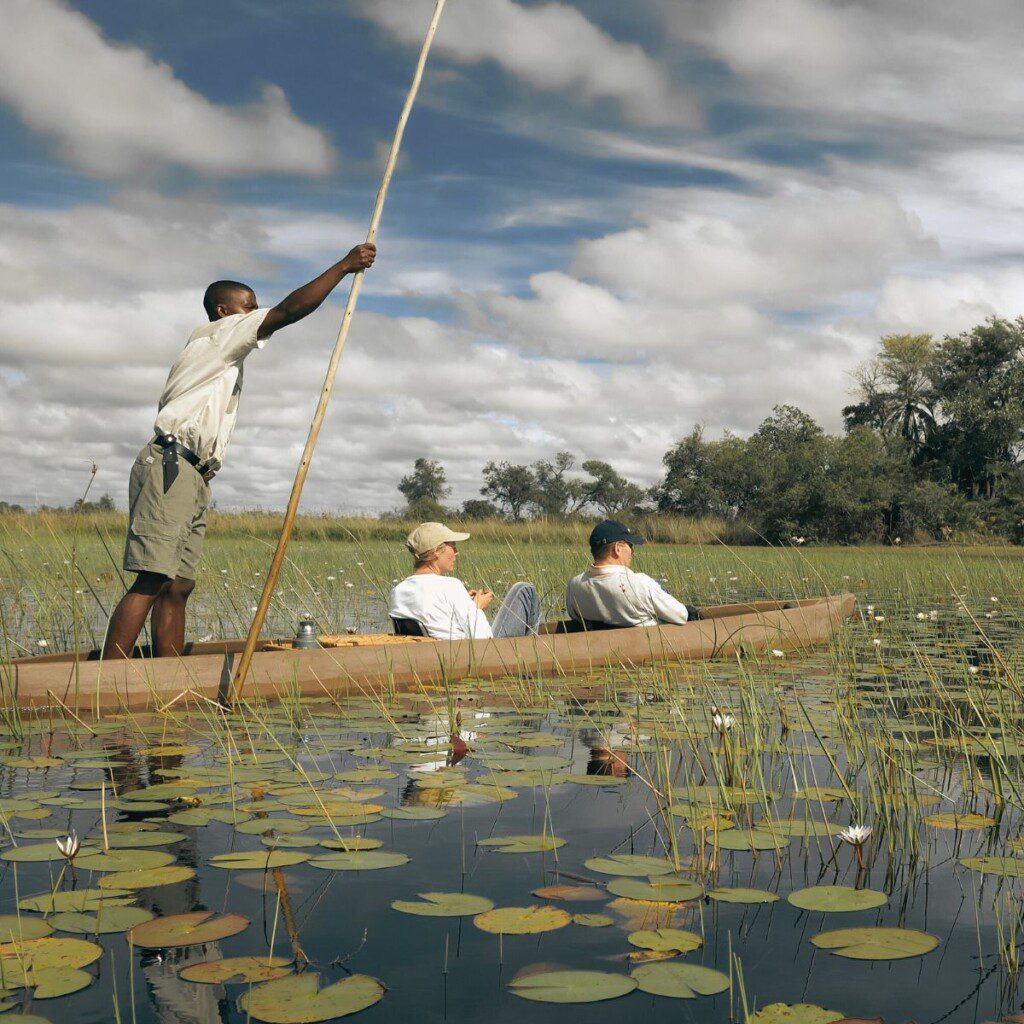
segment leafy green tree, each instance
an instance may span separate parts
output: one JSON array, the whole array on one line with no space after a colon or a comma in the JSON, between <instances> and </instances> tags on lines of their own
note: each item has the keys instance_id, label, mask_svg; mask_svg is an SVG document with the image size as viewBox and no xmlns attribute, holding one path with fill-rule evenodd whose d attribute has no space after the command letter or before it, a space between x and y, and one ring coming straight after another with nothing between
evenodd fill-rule
<instances>
[{"instance_id":1,"label":"leafy green tree","mask_svg":"<svg viewBox=\"0 0 1024 1024\"><path fill-rule=\"evenodd\" d=\"M496 518L500 518L501 513L497 506L491 502L479 499L469 499L463 503L460 514L461 519L472 520L480 520Z\"/></svg>"},{"instance_id":2,"label":"leafy green tree","mask_svg":"<svg viewBox=\"0 0 1024 1024\"><path fill-rule=\"evenodd\" d=\"M397 487L406 500L406 518L430 521L441 519L445 514L443 503L451 492L444 469L440 462L425 458L416 458L411 475L403 476Z\"/></svg>"},{"instance_id":3,"label":"leafy green tree","mask_svg":"<svg viewBox=\"0 0 1024 1024\"><path fill-rule=\"evenodd\" d=\"M925 453L937 470L945 469L960 489L970 497L991 498L1006 471L1018 465L1024 417L1024 316L1014 321L991 318L983 324L941 342L930 367L930 378L940 405L941 421Z\"/></svg>"},{"instance_id":4,"label":"leafy green tree","mask_svg":"<svg viewBox=\"0 0 1024 1024\"><path fill-rule=\"evenodd\" d=\"M765 539L773 543L787 543L795 536L816 537L824 520L828 447L825 433L811 417L793 406L775 406L772 415L765 419L747 443L747 463L750 482L740 510L751 516Z\"/></svg>"},{"instance_id":5,"label":"leafy green tree","mask_svg":"<svg viewBox=\"0 0 1024 1024\"><path fill-rule=\"evenodd\" d=\"M652 491L658 512L697 517L712 516L731 518L744 510L753 482L746 440L728 434L719 441L705 441L702 427L698 425L666 453L663 460L666 471L665 479Z\"/></svg>"},{"instance_id":6,"label":"leafy green tree","mask_svg":"<svg viewBox=\"0 0 1024 1024\"><path fill-rule=\"evenodd\" d=\"M937 396L933 385L931 373L937 346L928 334L882 336L880 353L854 374L859 402L843 409L843 413L848 429L858 426L867 426L877 429L891 448L897 439L915 454L919 453L927 443L936 426L935 407Z\"/></svg>"},{"instance_id":7,"label":"leafy green tree","mask_svg":"<svg viewBox=\"0 0 1024 1024\"><path fill-rule=\"evenodd\" d=\"M627 512L631 512L644 501L646 494L644 489L623 477L607 463L599 460L588 460L583 462L582 469L592 478L584 482L586 504L591 505L603 516L607 518Z\"/></svg>"},{"instance_id":8,"label":"leafy green tree","mask_svg":"<svg viewBox=\"0 0 1024 1024\"><path fill-rule=\"evenodd\" d=\"M536 462L531 466L534 479L531 504L537 514L554 518L563 518L575 514L586 504L588 496L583 481L567 476L575 464L575 457L569 452L558 452L553 463L544 459Z\"/></svg>"},{"instance_id":9,"label":"leafy green tree","mask_svg":"<svg viewBox=\"0 0 1024 1024\"><path fill-rule=\"evenodd\" d=\"M490 500L504 513L516 521L521 521L535 494L535 481L534 474L528 466L512 464L506 461L498 462L490 461L483 468L484 485L481 489L480 494Z\"/></svg>"}]
</instances>

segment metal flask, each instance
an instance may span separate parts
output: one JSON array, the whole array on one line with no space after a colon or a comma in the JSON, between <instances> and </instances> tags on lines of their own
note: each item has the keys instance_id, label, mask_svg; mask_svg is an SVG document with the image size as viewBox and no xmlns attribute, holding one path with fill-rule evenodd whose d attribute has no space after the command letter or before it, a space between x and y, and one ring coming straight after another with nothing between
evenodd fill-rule
<instances>
[{"instance_id":1,"label":"metal flask","mask_svg":"<svg viewBox=\"0 0 1024 1024\"><path fill-rule=\"evenodd\" d=\"M312 620L304 619L299 622L297 633L293 641L293 647L297 649L315 649L320 647L317 637L317 632L315 624Z\"/></svg>"}]
</instances>

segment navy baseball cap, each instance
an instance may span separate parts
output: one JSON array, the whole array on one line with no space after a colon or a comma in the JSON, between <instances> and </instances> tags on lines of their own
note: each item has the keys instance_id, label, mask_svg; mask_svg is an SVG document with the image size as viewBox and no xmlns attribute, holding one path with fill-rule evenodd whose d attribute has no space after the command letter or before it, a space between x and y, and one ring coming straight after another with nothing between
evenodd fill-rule
<instances>
[{"instance_id":1,"label":"navy baseball cap","mask_svg":"<svg viewBox=\"0 0 1024 1024\"><path fill-rule=\"evenodd\" d=\"M618 541L623 541L633 546L644 545L645 539L631 532L629 528L620 522L612 520L604 520L595 526L589 537L589 544L592 550L597 550L608 544Z\"/></svg>"}]
</instances>

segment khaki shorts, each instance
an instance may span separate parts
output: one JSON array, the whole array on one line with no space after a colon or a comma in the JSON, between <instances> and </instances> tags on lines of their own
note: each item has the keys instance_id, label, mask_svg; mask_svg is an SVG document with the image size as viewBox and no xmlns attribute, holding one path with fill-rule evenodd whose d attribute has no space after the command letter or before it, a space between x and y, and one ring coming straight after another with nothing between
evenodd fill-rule
<instances>
[{"instance_id":1,"label":"khaki shorts","mask_svg":"<svg viewBox=\"0 0 1024 1024\"><path fill-rule=\"evenodd\" d=\"M182 458L178 459L178 475L165 495L163 485L163 449L152 443L143 447L131 471L129 487L129 522L123 563L125 571L157 573L171 578L196 579L206 528L205 514L210 500L210 488L198 471Z\"/></svg>"}]
</instances>

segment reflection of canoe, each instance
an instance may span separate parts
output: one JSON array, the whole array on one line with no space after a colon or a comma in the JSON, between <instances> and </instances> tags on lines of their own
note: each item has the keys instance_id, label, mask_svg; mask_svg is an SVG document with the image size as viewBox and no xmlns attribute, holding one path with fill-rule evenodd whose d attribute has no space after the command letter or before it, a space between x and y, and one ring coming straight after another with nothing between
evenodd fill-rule
<instances>
[{"instance_id":1,"label":"reflection of canoe","mask_svg":"<svg viewBox=\"0 0 1024 1024\"><path fill-rule=\"evenodd\" d=\"M417 643L306 650L259 650L253 661L245 695L269 697L297 692L308 695L377 693L470 678L499 678L524 674L557 676L600 671L609 668L707 658L735 651L742 644L759 649L797 650L827 640L854 611L853 594L791 602L758 602L701 609L704 619L684 625L561 634L544 632L539 636L499 640ZM213 699L224 696L244 640L191 643L184 657L107 662L98 661L96 652L57 654L14 660L10 665L19 706L55 704L54 696L74 708L158 707L189 690Z\"/></svg>"}]
</instances>

